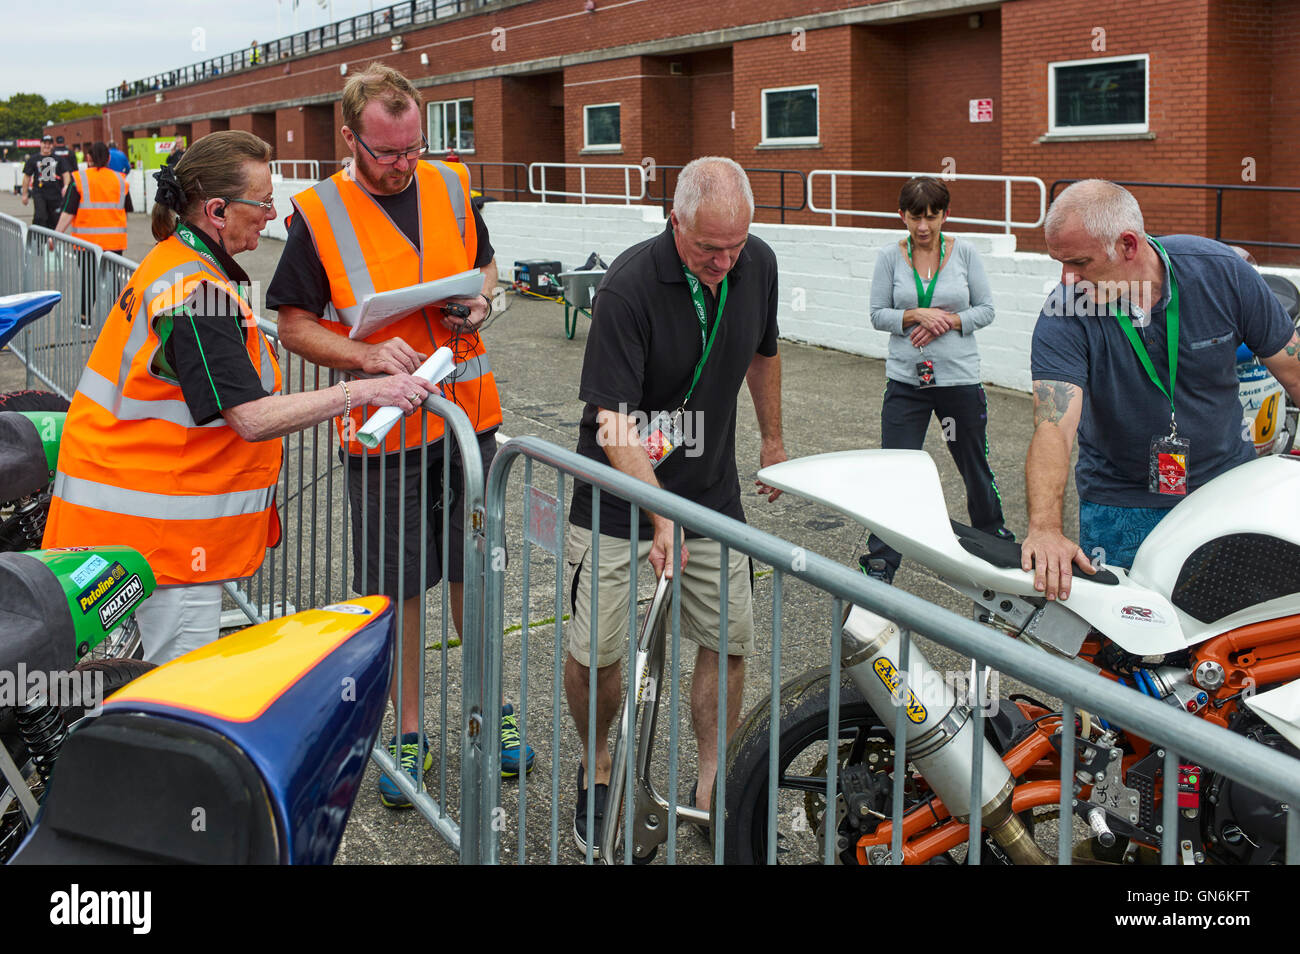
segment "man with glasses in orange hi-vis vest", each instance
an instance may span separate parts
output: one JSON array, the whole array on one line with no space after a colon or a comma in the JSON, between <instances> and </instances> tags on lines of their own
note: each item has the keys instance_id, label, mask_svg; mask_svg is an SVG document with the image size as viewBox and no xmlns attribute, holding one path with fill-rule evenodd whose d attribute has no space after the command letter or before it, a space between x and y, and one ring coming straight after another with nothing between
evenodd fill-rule
<instances>
[{"instance_id":1,"label":"man with glasses in orange hi-vis vest","mask_svg":"<svg viewBox=\"0 0 1300 954\"><path fill-rule=\"evenodd\" d=\"M478 435L485 474L493 458L501 412L497 389L478 329L489 316L498 273L484 222L470 201L468 170L461 164L421 161L427 151L419 94L404 76L377 63L348 80L342 98L344 124L340 132L353 158L344 170L296 196L285 250L268 291L267 305L278 310L281 340L288 349L321 366L372 374L414 370L441 345L451 348L457 365L443 385L444 394L465 412ZM393 690L401 737L389 749L414 779L432 764L432 754L420 750L418 689L423 657L420 634L425 590L447 576L452 616L458 632L462 631L463 567L463 478L459 453L443 439L443 420L424 412L390 431L381 452L367 455L355 435L371 409L358 408L339 432L347 464L353 535L354 589L362 593L382 593L403 602L402 680ZM477 267L484 273L480 295L457 300L468 313L460 317L447 316L439 306L418 309L360 340L348 337L368 296L446 277ZM503 707L502 773L511 777L532 768L532 750L521 751L513 708ZM408 808L411 802L386 775L379 782L383 804ZM443 453L451 454L447 514L441 508ZM442 567L443 520L449 525L449 565ZM421 499L420 480L427 475L427 494Z\"/></svg>"}]
</instances>

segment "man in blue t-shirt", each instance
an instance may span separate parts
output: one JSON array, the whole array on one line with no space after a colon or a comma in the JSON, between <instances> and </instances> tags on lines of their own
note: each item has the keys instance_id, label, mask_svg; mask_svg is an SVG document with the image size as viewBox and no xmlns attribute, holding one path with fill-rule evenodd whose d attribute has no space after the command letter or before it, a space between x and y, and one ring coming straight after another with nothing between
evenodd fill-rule
<instances>
[{"instance_id":1,"label":"man in blue t-shirt","mask_svg":"<svg viewBox=\"0 0 1300 954\"><path fill-rule=\"evenodd\" d=\"M1063 265L1061 283L1049 296L1035 326L1031 356L1035 425L1026 463L1029 530L1022 546L1023 569L1035 569L1035 586L1050 599L1068 597L1073 563L1091 575L1093 555L1111 565L1130 567L1138 546L1163 515L1189 492L1255 455L1243 422L1235 370L1235 349L1244 341L1294 398L1300 401L1300 336L1259 275L1226 245L1196 236L1176 235L1159 240L1146 235L1138 202L1124 188L1103 180L1087 180L1067 187L1051 206L1044 228L1049 254ZM1075 432L1080 440L1076 482L1080 503L1080 543L1063 535L1062 508Z\"/></svg>"}]
</instances>

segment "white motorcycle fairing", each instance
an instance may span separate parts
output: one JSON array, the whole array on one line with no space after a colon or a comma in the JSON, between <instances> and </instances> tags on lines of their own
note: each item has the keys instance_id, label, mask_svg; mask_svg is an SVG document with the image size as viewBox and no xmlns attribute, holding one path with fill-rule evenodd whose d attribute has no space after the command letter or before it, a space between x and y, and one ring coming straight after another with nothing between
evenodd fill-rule
<instances>
[{"instance_id":1,"label":"white motorcycle fairing","mask_svg":"<svg viewBox=\"0 0 1300 954\"><path fill-rule=\"evenodd\" d=\"M1233 468L1196 490L1160 521L1139 547L1128 577L1132 582L1164 595L1174 604L1188 647L1248 624L1300 614L1300 492L1300 458L1273 455L1253 460ZM1210 557L1197 558L1213 548L1219 548ZM1184 611L1190 608L1203 619Z\"/></svg>"},{"instance_id":2,"label":"white motorcycle fairing","mask_svg":"<svg viewBox=\"0 0 1300 954\"><path fill-rule=\"evenodd\" d=\"M964 549L952 528L935 463L926 452L911 450L857 450L823 454L791 460L761 469L757 476L763 483L817 501L860 522L904 556L929 568L945 580L1030 598L1039 596L1033 585L1034 575L1017 568L999 568ZM1112 585L1096 582L1076 569L1069 598L1062 604L1128 652L1141 656L1166 654L1188 647L1176 610L1165 596L1130 580L1122 569L1106 567L1118 580Z\"/></svg>"}]
</instances>

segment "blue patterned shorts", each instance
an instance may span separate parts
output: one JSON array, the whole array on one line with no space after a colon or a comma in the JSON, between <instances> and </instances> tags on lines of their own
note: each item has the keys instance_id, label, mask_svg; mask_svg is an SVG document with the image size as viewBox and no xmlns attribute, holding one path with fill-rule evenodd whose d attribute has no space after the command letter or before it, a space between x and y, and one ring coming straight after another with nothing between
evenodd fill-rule
<instances>
[{"instance_id":1,"label":"blue patterned shorts","mask_svg":"<svg viewBox=\"0 0 1300 954\"><path fill-rule=\"evenodd\" d=\"M1080 501L1079 517L1080 531L1080 546L1091 561L1130 569L1139 546L1156 525L1170 511L1165 508L1148 508L1112 506Z\"/></svg>"}]
</instances>

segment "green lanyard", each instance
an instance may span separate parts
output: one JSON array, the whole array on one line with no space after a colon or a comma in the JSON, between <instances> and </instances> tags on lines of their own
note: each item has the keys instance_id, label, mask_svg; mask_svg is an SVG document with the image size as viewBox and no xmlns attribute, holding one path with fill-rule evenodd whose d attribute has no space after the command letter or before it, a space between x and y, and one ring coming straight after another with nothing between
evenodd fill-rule
<instances>
[{"instance_id":1,"label":"green lanyard","mask_svg":"<svg viewBox=\"0 0 1300 954\"><path fill-rule=\"evenodd\" d=\"M1179 291L1170 260L1162 245L1153 237L1147 236L1148 240L1157 248L1166 267L1170 286L1170 298L1166 309L1167 323L1167 345L1169 369L1169 387L1167 391L1159 379L1146 348L1139 340L1131 321L1121 308L1117 307L1117 318L1121 327L1150 379L1169 400L1171 409L1171 433L1176 433L1174 403L1179 334Z\"/></svg>"},{"instance_id":2,"label":"green lanyard","mask_svg":"<svg viewBox=\"0 0 1300 954\"><path fill-rule=\"evenodd\" d=\"M912 267L917 291L918 307L923 308L930 308L934 289L942 264L944 252L944 237L942 231L939 235L939 264L928 286L924 286L914 263ZM908 252L909 262L913 262L913 243L910 234L908 240Z\"/></svg>"},{"instance_id":3,"label":"green lanyard","mask_svg":"<svg viewBox=\"0 0 1300 954\"><path fill-rule=\"evenodd\" d=\"M707 321L707 312L701 282L684 264L683 269L700 326L702 346L702 355L696 366L690 388L681 403L681 409L688 402L698 382L720 324L727 299L728 289L728 277L724 276L720 289L717 313L713 329L706 337Z\"/></svg>"},{"instance_id":4,"label":"green lanyard","mask_svg":"<svg viewBox=\"0 0 1300 954\"><path fill-rule=\"evenodd\" d=\"M178 239L205 259L227 282L237 293L245 304L250 304L245 294L245 287L232 281L213 254L204 238L198 233L185 224L180 223L175 233Z\"/></svg>"}]
</instances>

